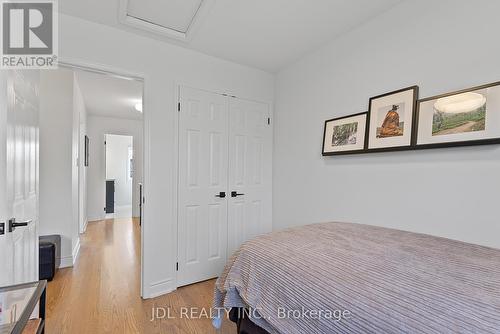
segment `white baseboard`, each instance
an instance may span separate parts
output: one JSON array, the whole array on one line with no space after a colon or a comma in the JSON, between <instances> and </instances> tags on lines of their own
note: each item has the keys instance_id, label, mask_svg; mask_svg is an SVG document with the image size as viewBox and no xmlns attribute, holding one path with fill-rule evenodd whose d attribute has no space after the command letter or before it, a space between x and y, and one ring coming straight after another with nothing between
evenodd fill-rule
<instances>
[{"instance_id":1,"label":"white baseboard","mask_svg":"<svg viewBox=\"0 0 500 334\"><path fill-rule=\"evenodd\" d=\"M62 257L60 261L60 265L59 268L65 268L72 267L73 265L73 257L71 256L65 256L67 257Z\"/></svg>"},{"instance_id":2,"label":"white baseboard","mask_svg":"<svg viewBox=\"0 0 500 334\"><path fill-rule=\"evenodd\" d=\"M59 268L64 268L73 267L74 263L75 263L79 253L80 249L80 239L78 239L76 244L72 251L72 255L61 257L60 265Z\"/></svg>"},{"instance_id":3,"label":"white baseboard","mask_svg":"<svg viewBox=\"0 0 500 334\"><path fill-rule=\"evenodd\" d=\"M105 216L101 217L95 217L89 218L87 219L87 223L92 222L100 221L105 219Z\"/></svg>"},{"instance_id":4,"label":"white baseboard","mask_svg":"<svg viewBox=\"0 0 500 334\"><path fill-rule=\"evenodd\" d=\"M165 280L153 283L143 291L143 299L155 298L156 297L175 291L176 289L173 279L169 279Z\"/></svg>"},{"instance_id":5,"label":"white baseboard","mask_svg":"<svg viewBox=\"0 0 500 334\"><path fill-rule=\"evenodd\" d=\"M87 228L88 220L85 218L83 225L79 231L79 234L83 234L85 233Z\"/></svg>"},{"instance_id":6,"label":"white baseboard","mask_svg":"<svg viewBox=\"0 0 500 334\"><path fill-rule=\"evenodd\" d=\"M80 240L78 237L75 247L73 248L72 257L72 265L73 263L73 266L76 261L79 254L80 248Z\"/></svg>"}]
</instances>

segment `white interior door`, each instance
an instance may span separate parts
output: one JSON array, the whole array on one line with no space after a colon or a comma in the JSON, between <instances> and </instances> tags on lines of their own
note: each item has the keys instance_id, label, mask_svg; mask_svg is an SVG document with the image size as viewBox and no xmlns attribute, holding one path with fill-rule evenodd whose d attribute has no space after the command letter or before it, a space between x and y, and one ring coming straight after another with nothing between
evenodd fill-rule
<instances>
[{"instance_id":1,"label":"white interior door","mask_svg":"<svg viewBox=\"0 0 500 334\"><path fill-rule=\"evenodd\" d=\"M229 98L229 112L230 116L229 129L229 184L230 194L228 203L229 207L228 214L228 257L232 254L243 242L260 234L270 232L272 228L272 127L270 123L269 107L267 104L235 98Z\"/></svg>"},{"instance_id":2,"label":"white interior door","mask_svg":"<svg viewBox=\"0 0 500 334\"><path fill-rule=\"evenodd\" d=\"M221 95L191 88L182 87L180 91L179 140L178 233L178 287L218 276L222 271L226 262L227 242L227 216L228 148L228 102L226 97Z\"/></svg>"},{"instance_id":3,"label":"white interior door","mask_svg":"<svg viewBox=\"0 0 500 334\"><path fill-rule=\"evenodd\" d=\"M0 224L4 223L4 233L0 235L0 286L16 284L38 280L38 164L39 130L38 122L39 108L39 70L7 71L0 71L0 192ZM13 219L22 226L15 226ZM14 225L11 229L8 225Z\"/></svg>"}]
</instances>

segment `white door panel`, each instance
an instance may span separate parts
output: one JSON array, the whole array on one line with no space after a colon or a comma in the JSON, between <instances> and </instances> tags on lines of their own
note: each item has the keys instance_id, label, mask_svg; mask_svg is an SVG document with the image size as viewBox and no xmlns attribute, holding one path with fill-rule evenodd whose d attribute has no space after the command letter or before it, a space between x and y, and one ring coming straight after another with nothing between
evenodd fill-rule
<instances>
[{"instance_id":1,"label":"white door panel","mask_svg":"<svg viewBox=\"0 0 500 334\"><path fill-rule=\"evenodd\" d=\"M0 223L5 223L5 234L0 236L0 265L2 269L0 273L0 286L16 284L38 280L38 274L38 147L39 129L38 125L39 103L39 71L35 70L14 71L10 70L0 72L0 201ZM17 222L30 221L28 225L15 228L12 232L8 231L10 218L15 218Z\"/></svg>"},{"instance_id":2,"label":"white door panel","mask_svg":"<svg viewBox=\"0 0 500 334\"><path fill-rule=\"evenodd\" d=\"M228 116L227 99L220 95L194 89L183 87L180 93L181 108L179 128L179 187L178 230L178 285L181 286L208 279L218 276L222 270L226 261L227 235L227 198L215 197L221 192L227 192L227 132Z\"/></svg>"},{"instance_id":3,"label":"white door panel","mask_svg":"<svg viewBox=\"0 0 500 334\"><path fill-rule=\"evenodd\" d=\"M180 91L181 110L179 117L179 186L178 226L178 286L186 285L218 276L223 269L227 258L245 241L253 237L271 230L271 208L272 128L269 124L269 108L267 104L248 101L190 88L182 87ZM225 192L225 198L215 197L221 192Z\"/></svg>"},{"instance_id":4,"label":"white door panel","mask_svg":"<svg viewBox=\"0 0 500 334\"><path fill-rule=\"evenodd\" d=\"M229 199L228 227L228 252L229 256L245 241L258 235L272 230L272 128L269 123L269 108L268 104L234 98L230 98L229 103L230 122L229 127L229 187L231 192L236 191L238 195Z\"/></svg>"}]
</instances>

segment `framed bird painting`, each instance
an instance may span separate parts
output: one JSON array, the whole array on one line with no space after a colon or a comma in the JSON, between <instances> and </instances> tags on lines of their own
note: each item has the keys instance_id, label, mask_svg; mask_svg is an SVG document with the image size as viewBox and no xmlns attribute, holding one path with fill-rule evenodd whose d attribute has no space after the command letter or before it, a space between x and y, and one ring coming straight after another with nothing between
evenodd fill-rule
<instances>
[{"instance_id":1,"label":"framed bird painting","mask_svg":"<svg viewBox=\"0 0 500 334\"><path fill-rule=\"evenodd\" d=\"M400 150L411 147L412 143L412 135L415 118L415 113L418 96L418 86L413 86L370 98L368 117L368 150L386 151L393 150Z\"/></svg>"}]
</instances>

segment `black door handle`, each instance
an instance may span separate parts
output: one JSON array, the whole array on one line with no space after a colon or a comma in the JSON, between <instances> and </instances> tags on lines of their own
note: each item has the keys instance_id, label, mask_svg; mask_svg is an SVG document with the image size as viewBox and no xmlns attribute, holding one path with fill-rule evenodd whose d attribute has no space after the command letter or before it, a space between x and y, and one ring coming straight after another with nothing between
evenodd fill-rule
<instances>
[{"instance_id":1,"label":"black door handle","mask_svg":"<svg viewBox=\"0 0 500 334\"><path fill-rule=\"evenodd\" d=\"M23 222L17 223L15 218L10 218L8 222L8 228L9 232L13 232L17 226L18 227L27 226L33 220L28 220Z\"/></svg>"},{"instance_id":2,"label":"black door handle","mask_svg":"<svg viewBox=\"0 0 500 334\"><path fill-rule=\"evenodd\" d=\"M219 194L214 197L225 198L226 197L226 193L224 192L220 192Z\"/></svg>"},{"instance_id":3,"label":"black door handle","mask_svg":"<svg viewBox=\"0 0 500 334\"><path fill-rule=\"evenodd\" d=\"M5 233L5 223L0 223L0 235L4 235Z\"/></svg>"},{"instance_id":4,"label":"black door handle","mask_svg":"<svg viewBox=\"0 0 500 334\"><path fill-rule=\"evenodd\" d=\"M246 195L242 193L237 193L237 191L232 191L231 193L231 197L235 197L240 196Z\"/></svg>"}]
</instances>

